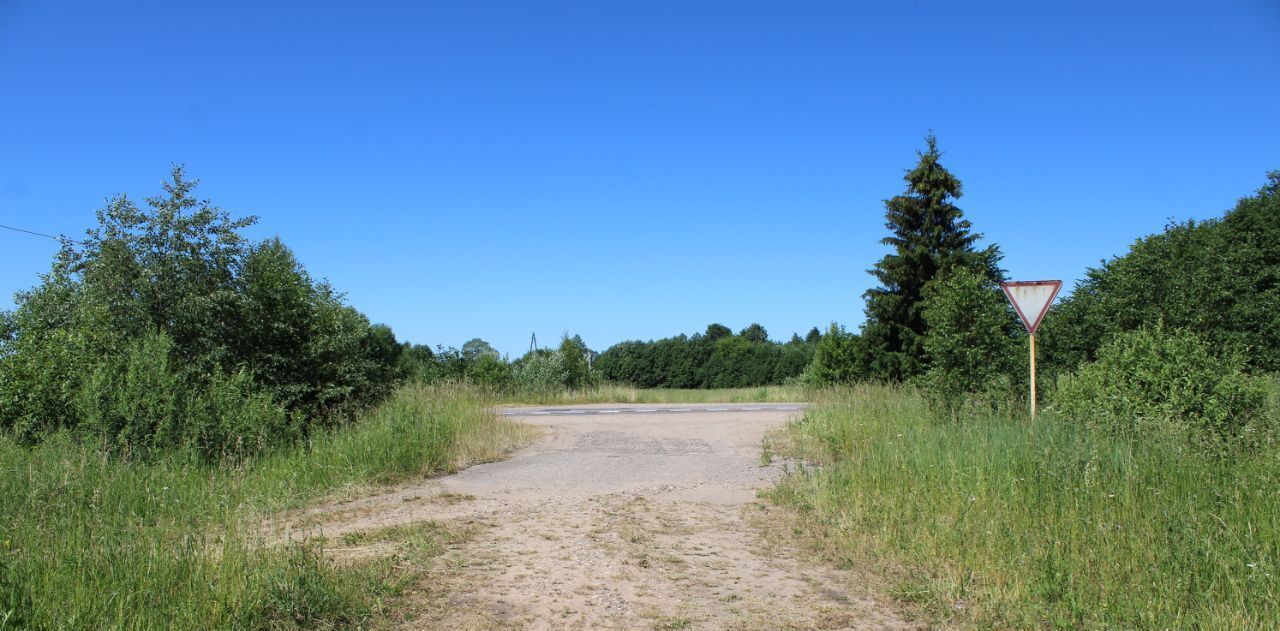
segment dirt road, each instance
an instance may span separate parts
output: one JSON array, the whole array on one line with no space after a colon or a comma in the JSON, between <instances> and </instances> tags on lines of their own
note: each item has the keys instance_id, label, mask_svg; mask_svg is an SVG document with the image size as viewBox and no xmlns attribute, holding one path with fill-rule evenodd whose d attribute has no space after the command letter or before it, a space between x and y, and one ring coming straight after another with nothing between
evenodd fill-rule
<instances>
[{"instance_id":1,"label":"dirt road","mask_svg":"<svg viewBox=\"0 0 1280 631\"><path fill-rule=\"evenodd\" d=\"M421 522L466 525L469 540L449 549L416 591L399 623L406 629L911 629L885 601L868 592L858 574L805 562L771 524L768 508L756 500L756 491L781 474L781 464L761 464L761 437L803 409L795 404L763 404L754 406L666 406L620 405L508 410L507 414L548 429L546 437L505 461L472 467L458 474L381 495L315 509L290 518L312 530L318 523L329 541L361 541L350 534ZM377 543L332 547L336 555L378 554Z\"/></svg>"}]
</instances>

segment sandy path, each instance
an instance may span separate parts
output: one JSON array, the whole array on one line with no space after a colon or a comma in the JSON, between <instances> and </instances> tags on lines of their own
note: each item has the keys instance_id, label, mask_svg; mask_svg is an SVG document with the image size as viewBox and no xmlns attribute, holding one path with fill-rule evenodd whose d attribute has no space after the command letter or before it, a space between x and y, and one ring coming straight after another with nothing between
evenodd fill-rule
<instances>
[{"instance_id":1,"label":"sandy path","mask_svg":"<svg viewBox=\"0 0 1280 631\"><path fill-rule=\"evenodd\" d=\"M780 465L761 466L759 452L764 431L782 425L798 406L750 406L599 406L513 411L521 421L547 426L548 436L506 461L476 466L454 475L371 497L292 514L276 525L294 533L314 533L318 523L330 541L350 532L429 521L466 524L476 532L474 539L448 552L422 584L401 623L405 629L914 629L865 588L858 575L804 561L787 543L754 493L780 475ZM335 553L355 555L378 552L338 546ZM664 408L690 411L636 412Z\"/></svg>"}]
</instances>

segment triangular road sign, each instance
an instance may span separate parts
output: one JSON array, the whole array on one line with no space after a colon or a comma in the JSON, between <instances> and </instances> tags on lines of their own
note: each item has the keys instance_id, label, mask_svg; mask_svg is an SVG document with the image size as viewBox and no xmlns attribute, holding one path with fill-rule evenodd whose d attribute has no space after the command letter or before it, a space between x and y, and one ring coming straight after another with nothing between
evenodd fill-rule
<instances>
[{"instance_id":1,"label":"triangular road sign","mask_svg":"<svg viewBox=\"0 0 1280 631\"><path fill-rule=\"evenodd\" d=\"M1001 283L1001 287L1030 334L1033 336L1062 285L1062 280L1047 280L1045 281L1018 281Z\"/></svg>"}]
</instances>

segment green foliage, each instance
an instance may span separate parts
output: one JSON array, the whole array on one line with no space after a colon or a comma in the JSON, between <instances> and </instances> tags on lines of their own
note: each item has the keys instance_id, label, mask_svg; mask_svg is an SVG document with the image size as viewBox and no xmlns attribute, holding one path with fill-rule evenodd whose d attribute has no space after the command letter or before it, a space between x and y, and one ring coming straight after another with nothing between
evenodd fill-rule
<instances>
[{"instance_id":1,"label":"green foliage","mask_svg":"<svg viewBox=\"0 0 1280 631\"><path fill-rule=\"evenodd\" d=\"M926 626L977 629L1270 629L1280 617L1280 470L1275 449L1236 452L1231 459L1208 455L1163 441L1124 441L1048 412L1035 418L970 413L955 420L940 420L913 389L864 386L834 392L788 428L789 444L801 447L793 456L819 465L794 470L767 497L796 509L792 533L836 564L870 569L883 577L893 597L916 604Z\"/></svg>"},{"instance_id":2,"label":"green foliage","mask_svg":"<svg viewBox=\"0 0 1280 631\"><path fill-rule=\"evenodd\" d=\"M627 384L640 388L648 388L657 387L663 376L656 370L655 361L657 355L654 342L630 341L623 341L605 350L597 361L596 365L605 380L610 382Z\"/></svg>"},{"instance_id":3,"label":"green foliage","mask_svg":"<svg viewBox=\"0 0 1280 631\"><path fill-rule=\"evenodd\" d=\"M740 336L732 336L719 339L715 342L714 349L704 368L706 375L705 387L718 388L731 388L770 384L773 377L773 364L777 356L776 345L771 345Z\"/></svg>"},{"instance_id":4,"label":"green foliage","mask_svg":"<svg viewBox=\"0 0 1280 631\"><path fill-rule=\"evenodd\" d=\"M816 344L820 341L821 337L821 333L819 329L815 325L808 333L805 338L805 342L809 344Z\"/></svg>"},{"instance_id":5,"label":"green foliage","mask_svg":"<svg viewBox=\"0 0 1280 631\"><path fill-rule=\"evenodd\" d=\"M542 352L531 352L514 366L512 385L517 392L546 396L564 390L569 379L569 371L565 368L564 355L559 351L546 351Z\"/></svg>"},{"instance_id":6,"label":"green foliage","mask_svg":"<svg viewBox=\"0 0 1280 631\"><path fill-rule=\"evenodd\" d=\"M814 386L852 383L862 378L864 374L862 367L865 363L862 346L858 335L846 332L844 328L833 322L821 337L816 345L813 360L804 376L806 382Z\"/></svg>"},{"instance_id":7,"label":"green foliage","mask_svg":"<svg viewBox=\"0 0 1280 631\"><path fill-rule=\"evenodd\" d=\"M1056 307L1042 339L1046 364L1049 371L1068 371L1097 356L1100 346L1111 337L1160 322L1170 328L1184 328L1196 331L1217 346L1243 350L1251 367L1268 371L1280 371L1280 255L1280 172L1271 172L1267 183L1254 196L1246 197L1220 219L1169 225L1163 233L1144 237L1133 244L1129 252L1090 270L1071 296Z\"/></svg>"},{"instance_id":8,"label":"green foliage","mask_svg":"<svg viewBox=\"0 0 1280 631\"><path fill-rule=\"evenodd\" d=\"M145 460L104 457L99 449L58 432L36 446L22 446L0 435L0 629L281 629L383 628L379 613L398 603L387 599L395 586L417 578L410 559L332 563L316 543L275 545L260 539L264 517L331 495L334 491L406 480L455 470L461 463L494 460L532 436L529 429L496 417L489 409L494 401L474 388L404 386L382 404L362 413L358 423L314 434L308 442L274 450L231 466L197 463L181 453L167 453ZM139 358L171 341L138 341Z\"/></svg>"},{"instance_id":9,"label":"green foliage","mask_svg":"<svg viewBox=\"0 0 1280 631\"><path fill-rule=\"evenodd\" d=\"M627 341L614 345L601 354L596 363L600 376L607 381L643 388L740 388L782 383L798 377L812 360L814 346L798 340L784 344L769 341L767 331L760 324L751 324L736 336L724 325L714 324L707 327L706 334L684 335L647 342Z\"/></svg>"},{"instance_id":10,"label":"green foliage","mask_svg":"<svg viewBox=\"0 0 1280 631\"><path fill-rule=\"evenodd\" d=\"M113 358L104 358L103 363L96 367L81 386L75 403L79 418L78 429L99 436L111 448L128 452L147 453L157 444L170 447L182 444L180 422L180 394L183 390L180 375L170 367L173 340L164 334L147 334L128 346L123 354Z\"/></svg>"},{"instance_id":11,"label":"green foliage","mask_svg":"<svg viewBox=\"0 0 1280 631\"><path fill-rule=\"evenodd\" d=\"M926 139L927 149L919 154L919 163L906 174L907 191L886 202L886 226L892 234L881 241L894 249L879 261L870 272L881 285L866 291L866 320L860 337L866 348L868 377L879 380L902 381L922 374L928 368L924 343L927 328L921 305L925 286L937 276L959 266L973 268L996 282L1003 279L998 266L1000 255L996 245L977 252L973 245L982 235L970 232L971 225L952 201L962 195L962 183L942 166L935 136L931 132Z\"/></svg>"},{"instance_id":12,"label":"green foliage","mask_svg":"<svg viewBox=\"0 0 1280 631\"><path fill-rule=\"evenodd\" d=\"M1017 320L997 284L988 276L964 267L958 267L928 283L923 293L922 314L927 327L923 345L930 366L922 380L935 406L953 411L967 404L982 402L989 405L1011 396L1010 384L1017 365L1019 345L1015 336L1019 328Z\"/></svg>"},{"instance_id":13,"label":"green foliage","mask_svg":"<svg viewBox=\"0 0 1280 631\"><path fill-rule=\"evenodd\" d=\"M712 323L706 328L705 337L713 341L733 335L732 330L728 327L718 323Z\"/></svg>"},{"instance_id":14,"label":"green foliage","mask_svg":"<svg viewBox=\"0 0 1280 631\"><path fill-rule=\"evenodd\" d=\"M484 340L479 338L474 338L464 343L461 352L461 356L468 361L474 361L486 355L496 357L500 356L497 350Z\"/></svg>"},{"instance_id":15,"label":"green foliage","mask_svg":"<svg viewBox=\"0 0 1280 631\"><path fill-rule=\"evenodd\" d=\"M761 325L757 323L752 323L740 332L739 336L749 342L760 343L764 343L768 341L768 334L766 329Z\"/></svg>"},{"instance_id":16,"label":"green foliage","mask_svg":"<svg viewBox=\"0 0 1280 631\"><path fill-rule=\"evenodd\" d=\"M110 200L79 245L64 244L40 286L16 296L17 308L0 322L0 427L31 444L63 428L94 436L114 449L143 455L167 446L200 445L201 453L235 453L308 435L313 425L349 419L355 410L384 398L399 377L399 345L387 327L374 327L325 283L314 283L293 255L277 238L252 245L240 234L255 218L233 219L228 212L192 196L196 184L175 167L162 196L148 198L144 209L122 195ZM226 408L235 399L246 407L239 412ZM199 410L206 416L196 419L185 415Z\"/></svg>"},{"instance_id":17,"label":"green foliage","mask_svg":"<svg viewBox=\"0 0 1280 631\"><path fill-rule=\"evenodd\" d=\"M1080 367L1077 374L1064 376L1055 397L1055 409L1068 419L1133 440L1172 437L1210 446L1246 441L1257 442L1260 430L1267 429L1266 409L1268 392L1265 380L1244 373L1245 358L1236 351L1217 349L1209 342L1186 330L1141 329L1118 335L1099 349L1097 360Z\"/></svg>"},{"instance_id":18,"label":"green foliage","mask_svg":"<svg viewBox=\"0 0 1280 631\"><path fill-rule=\"evenodd\" d=\"M572 389L588 387L592 382L592 374L589 366L588 359L592 353L580 337L576 335L572 337L565 334L558 350L564 370L566 374L564 386Z\"/></svg>"},{"instance_id":19,"label":"green foliage","mask_svg":"<svg viewBox=\"0 0 1280 631\"><path fill-rule=\"evenodd\" d=\"M405 343L401 344L401 351L398 363L398 372L409 380L423 382L429 382L435 367L435 354L428 345Z\"/></svg>"},{"instance_id":20,"label":"green foliage","mask_svg":"<svg viewBox=\"0 0 1280 631\"><path fill-rule=\"evenodd\" d=\"M485 386L491 389L501 389L510 383L512 372L511 365L495 354L489 353L484 353L477 356L468 363L465 374L470 382Z\"/></svg>"},{"instance_id":21,"label":"green foliage","mask_svg":"<svg viewBox=\"0 0 1280 631\"><path fill-rule=\"evenodd\" d=\"M186 389L182 398L181 419L175 439L183 446L208 461L225 460L243 460L272 448L292 444L301 439L309 426L302 412L289 413L258 384L247 370L241 369L229 374L217 370L205 379L203 385ZM172 445L164 434L158 433L152 439L152 451L160 451Z\"/></svg>"}]
</instances>

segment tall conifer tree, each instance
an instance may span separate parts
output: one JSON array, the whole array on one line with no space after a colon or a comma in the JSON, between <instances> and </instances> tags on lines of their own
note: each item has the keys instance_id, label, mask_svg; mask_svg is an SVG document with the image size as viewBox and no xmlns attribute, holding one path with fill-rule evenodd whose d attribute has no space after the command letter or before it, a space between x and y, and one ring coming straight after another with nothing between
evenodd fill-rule
<instances>
[{"instance_id":1,"label":"tall conifer tree","mask_svg":"<svg viewBox=\"0 0 1280 631\"><path fill-rule=\"evenodd\" d=\"M904 176L907 186L905 193L886 201L886 226L892 233L881 242L894 248L869 271L881 285L866 292L866 321L862 334L864 369L871 378L900 381L922 374L927 368L924 341L926 326L922 311L922 297L925 284L957 265L969 266L995 280L1004 280L998 265L1000 254L995 244L978 252L973 245L982 235L970 231L971 225L952 201L962 196L962 182L942 166L936 136L931 131L926 139L927 149L919 154L919 163Z\"/></svg>"}]
</instances>

